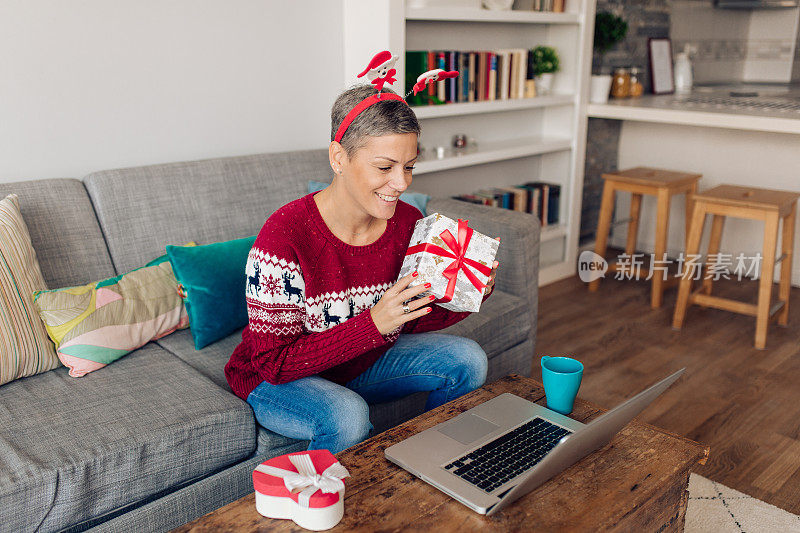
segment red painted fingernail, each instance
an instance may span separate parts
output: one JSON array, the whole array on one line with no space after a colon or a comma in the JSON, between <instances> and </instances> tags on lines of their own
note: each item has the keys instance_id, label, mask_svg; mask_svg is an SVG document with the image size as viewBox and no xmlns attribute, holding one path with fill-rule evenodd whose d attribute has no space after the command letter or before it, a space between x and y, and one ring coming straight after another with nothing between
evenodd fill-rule
<instances>
[{"instance_id":1,"label":"red painted fingernail","mask_svg":"<svg viewBox=\"0 0 800 533\"><path fill-rule=\"evenodd\" d=\"M429 313L432 311L432 308L428 307L426 312Z\"/></svg>"},{"instance_id":2,"label":"red painted fingernail","mask_svg":"<svg viewBox=\"0 0 800 533\"><path fill-rule=\"evenodd\" d=\"M434 295L430 295L429 298L429 300L433 301L434 299L435 301L435 297Z\"/></svg>"},{"instance_id":3,"label":"red painted fingernail","mask_svg":"<svg viewBox=\"0 0 800 533\"><path fill-rule=\"evenodd\" d=\"M418 276L418 272L416 271L415 270L412 274L412 277L416 277Z\"/></svg>"},{"instance_id":4,"label":"red painted fingernail","mask_svg":"<svg viewBox=\"0 0 800 533\"><path fill-rule=\"evenodd\" d=\"M431 283L426 283L425 286L426 288L430 288L432 287Z\"/></svg>"}]
</instances>

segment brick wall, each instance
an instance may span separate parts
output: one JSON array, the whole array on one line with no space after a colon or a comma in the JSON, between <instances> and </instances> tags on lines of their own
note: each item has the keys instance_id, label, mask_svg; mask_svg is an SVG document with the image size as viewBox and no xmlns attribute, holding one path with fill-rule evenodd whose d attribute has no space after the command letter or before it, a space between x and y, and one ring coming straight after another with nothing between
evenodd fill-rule
<instances>
[{"instance_id":1,"label":"brick wall","mask_svg":"<svg viewBox=\"0 0 800 533\"><path fill-rule=\"evenodd\" d=\"M645 94L650 91L649 62L647 44L649 38L669 38L670 22L670 12L669 3L665 0L628 0L616 1L598 0L597 11L610 11L623 17L628 23L627 37L606 53L601 65L599 53L595 52L593 59L593 72L597 72L602 68L604 73L609 73L614 66L637 66L642 69ZM621 121L590 118L588 124L586 161L585 165L580 237L582 242L594 240L602 190L602 182L601 173L617 169L618 147Z\"/></svg>"}]
</instances>

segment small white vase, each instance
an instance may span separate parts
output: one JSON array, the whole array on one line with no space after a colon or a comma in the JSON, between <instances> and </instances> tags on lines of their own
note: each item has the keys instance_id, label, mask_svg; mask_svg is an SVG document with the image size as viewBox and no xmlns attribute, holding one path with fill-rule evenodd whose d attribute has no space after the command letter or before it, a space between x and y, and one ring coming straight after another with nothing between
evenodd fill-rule
<instances>
[{"instance_id":1,"label":"small white vase","mask_svg":"<svg viewBox=\"0 0 800 533\"><path fill-rule=\"evenodd\" d=\"M612 81L612 75L591 75L590 98L590 102L593 103L604 104L608 102Z\"/></svg>"},{"instance_id":2,"label":"small white vase","mask_svg":"<svg viewBox=\"0 0 800 533\"><path fill-rule=\"evenodd\" d=\"M535 77L536 83L536 95L541 96L549 95L552 91L553 79L554 77L553 73L544 73L539 75Z\"/></svg>"}]
</instances>

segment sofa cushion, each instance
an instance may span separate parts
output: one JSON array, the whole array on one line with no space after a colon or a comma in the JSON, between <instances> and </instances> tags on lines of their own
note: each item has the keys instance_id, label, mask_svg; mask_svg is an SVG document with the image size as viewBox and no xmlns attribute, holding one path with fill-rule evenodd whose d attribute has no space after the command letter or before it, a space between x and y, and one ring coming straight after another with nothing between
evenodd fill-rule
<instances>
[{"instance_id":1,"label":"sofa cushion","mask_svg":"<svg viewBox=\"0 0 800 533\"><path fill-rule=\"evenodd\" d=\"M104 369L79 379L69 377L65 367L0 386L0 520L3 529L51 531L69 526L135 502L140 502L192 480L215 472L250 456L256 448L255 424L251 409L242 401L218 387L167 351L151 343Z\"/></svg>"},{"instance_id":2,"label":"sofa cushion","mask_svg":"<svg viewBox=\"0 0 800 533\"><path fill-rule=\"evenodd\" d=\"M527 302L520 297L495 289L494 293L481 305L480 312L475 313L458 323L443 330L444 333L466 337L474 340L481 345L490 360L498 354L518 344L527 338L531 330L532 320L527 308Z\"/></svg>"},{"instance_id":3,"label":"sofa cushion","mask_svg":"<svg viewBox=\"0 0 800 533\"><path fill-rule=\"evenodd\" d=\"M188 316L178 292L170 262L165 260L156 262L125 274L79 286L34 292L34 303L51 339L56 346L59 359L68 368L70 376L79 377L103 367L152 340L189 325Z\"/></svg>"},{"instance_id":4,"label":"sofa cushion","mask_svg":"<svg viewBox=\"0 0 800 533\"><path fill-rule=\"evenodd\" d=\"M248 256L256 237L248 237L199 246L176 246L168 245L166 249L181 291L191 326L191 332L198 350L247 325L248 318L243 279ZM258 276L254 276L259 285Z\"/></svg>"},{"instance_id":5,"label":"sofa cushion","mask_svg":"<svg viewBox=\"0 0 800 533\"><path fill-rule=\"evenodd\" d=\"M113 276L115 272L91 202L84 186L78 179L50 179L0 184L0 198L13 193L18 195L22 214L28 228L33 246L36 252L43 276L48 287L60 287L84 284L94 280ZM148 260L160 254L151 254Z\"/></svg>"},{"instance_id":6,"label":"sofa cushion","mask_svg":"<svg viewBox=\"0 0 800 533\"><path fill-rule=\"evenodd\" d=\"M18 197L12 194L0 201L0 385L21 377L34 375L57 367L59 362L36 311L32 297L33 292L46 287L26 225L19 210Z\"/></svg>"},{"instance_id":7,"label":"sofa cushion","mask_svg":"<svg viewBox=\"0 0 800 533\"><path fill-rule=\"evenodd\" d=\"M332 175L326 149L272 154L264 154L149 166L93 173L84 180L97 212L117 272L128 271L164 253L165 245L194 241L205 244L256 235L269 215L278 208L306 194L308 180L327 180Z\"/></svg>"}]
</instances>

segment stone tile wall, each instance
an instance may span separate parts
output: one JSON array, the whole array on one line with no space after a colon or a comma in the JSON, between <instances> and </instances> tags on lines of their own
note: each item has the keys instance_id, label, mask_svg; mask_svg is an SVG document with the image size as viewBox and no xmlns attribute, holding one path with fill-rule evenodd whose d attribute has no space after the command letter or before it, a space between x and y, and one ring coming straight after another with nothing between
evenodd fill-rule
<instances>
[{"instance_id":1,"label":"stone tile wall","mask_svg":"<svg viewBox=\"0 0 800 533\"><path fill-rule=\"evenodd\" d=\"M642 69L645 94L650 91L649 61L647 44L649 38L667 38L670 33L670 6L668 0L598 0L597 11L610 11L623 17L628 23L628 31L625 39L609 51L602 60L596 51L593 55L593 72L603 71L608 74L614 66L637 66ZM596 119L590 118L588 124L586 164L585 165L580 236L581 242L592 241L595 237L596 227L602 192L602 173L617 170L618 147L621 122L616 120Z\"/></svg>"}]
</instances>

